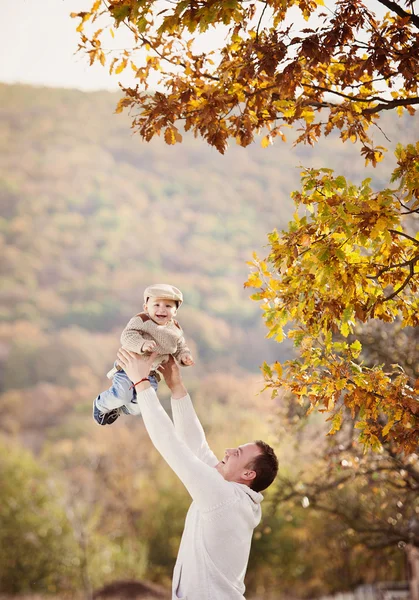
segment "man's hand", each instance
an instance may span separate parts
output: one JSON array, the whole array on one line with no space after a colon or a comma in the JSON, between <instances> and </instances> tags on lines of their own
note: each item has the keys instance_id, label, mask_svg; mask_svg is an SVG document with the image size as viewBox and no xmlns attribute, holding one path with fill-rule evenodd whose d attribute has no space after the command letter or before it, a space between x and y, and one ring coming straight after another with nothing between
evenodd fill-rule
<instances>
[{"instance_id":1,"label":"man's hand","mask_svg":"<svg viewBox=\"0 0 419 600\"><path fill-rule=\"evenodd\" d=\"M187 390L183 384L181 376L179 367L173 357L174 356L170 356L168 361L159 367L159 371L162 373L164 378L167 385L171 391L173 399L178 399L182 398L187 395Z\"/></svg>"},{"instance_id":2,"label":"man's hand","mask_svg":"<svg viewBox=\"0 0 419 600\"><path fill-rule=\"evenodd\" d=\"M141 351L145 353L153 352L156 350L157 346L156 342L153 340L148 340L144 342L142 346Z\"/></svg>"},{"instance_id":3,"label":"man's hand","mask_svg":"<svg viewBox=\"0 0 419 600\"><path fill-rule=\"evenodd\" d=\"M145 357L136 353L127 350L123 348L120 348L117 353L118 363L124 370L132 382L135 383L149 376L150 371L157 354L153 353L149 356ZM136 390L146 389L150 384L144 381Z\"/></svg>"}]
</instances>

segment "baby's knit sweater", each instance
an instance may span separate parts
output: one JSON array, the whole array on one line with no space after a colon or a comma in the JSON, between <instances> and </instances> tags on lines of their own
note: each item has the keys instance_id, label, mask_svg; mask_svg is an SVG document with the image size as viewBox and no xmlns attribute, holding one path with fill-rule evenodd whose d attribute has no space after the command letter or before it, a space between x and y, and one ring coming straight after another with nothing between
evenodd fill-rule
<instances>
[{"instance_id":1,"label":"baby's knit sweater","mask_svg":"<svg viewBox=\"0 0 419 600\"><path fill-rule=\"evenodd\" d=\"M121 344L127 350L140 354L144 354L142 347L146 340L154 340L157 345L155 351L158 355L152 367L153 370L168 360L170 354L178 361L182 365L182 356L190 354L190 350L187 346L184 338L182 329L177 321L173 320L169 321L166 325L159 325L154 321L145 313L139 313L131 319L121 334ZM106 375L110 378L119 370L117 366Z\"/></svg>"},{"instance_id":2,"label":"baby's knit sweater","mask_svg":"<svg viewBox=\"0 0 419 600\"><path fill-rule=\"evenodd\" d=\"M219 462L206 442L205 435L188 395L172 402L174 425L161 405L153 388L138 392L137 399L147 430L154 445L184 484L193 500L187 515L183 534L173 577L172 599L189 600L242 600L245 589L244 582L253 531L260 521L262 495L243 484L226 481L214 467Z\"/></svg>"}]
</instances>

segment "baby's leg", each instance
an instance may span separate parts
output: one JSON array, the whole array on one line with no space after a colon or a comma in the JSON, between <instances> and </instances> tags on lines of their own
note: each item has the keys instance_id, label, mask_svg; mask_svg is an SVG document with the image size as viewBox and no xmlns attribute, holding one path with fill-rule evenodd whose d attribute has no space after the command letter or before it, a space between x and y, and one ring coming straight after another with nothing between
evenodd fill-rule
<instances>
[{"instance_id":1,"label":"baby's leg","mask_svg":"<svg viewBox=\"0 0 419 600\"><path fill-rule=\"evenodd\" d=\"M159 378L158 380L157 378L154 371L151 371L149 376L148 378L150 382L152 388L157 392Z\"/></svg>"},{"instance_id":2,"label":"baby's leg","mask_svg":"<svg viewBox=\"0 0 419 600\"><path fill-rule=\"evenodd\" d=\"M95 421L101 425L111 424L120 416L120 408L130 403L135 397L134 389L130 389L132 383L124 371L118 371L113 378L111 387L107 390L101 393L94 401L93 416Z\"/></svg>"},{"instance_id":3,"label":"baby's leg","mask_svg":"<svg viewBox=\"0 0 419 600\"><path fill-rule=\"evenodd\" d=\"M124 413L132 415L140 415L141 411L139 406L137 402L137 394L135 393L131 401L123 406L122 409ZM152 387L157 393L158 381L152 370L148 378Z\"/></svg>"}]
</instances>

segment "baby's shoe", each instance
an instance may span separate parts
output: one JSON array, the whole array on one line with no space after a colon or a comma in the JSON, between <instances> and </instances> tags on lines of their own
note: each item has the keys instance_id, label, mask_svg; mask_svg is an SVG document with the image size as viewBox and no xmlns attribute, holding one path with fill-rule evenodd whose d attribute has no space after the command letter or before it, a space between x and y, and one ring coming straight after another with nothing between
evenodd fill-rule
<instances>
[{"instance_id":1,"label":"baby's shoe","mask_svg":"<svg viewBox=\"0 0 419 600\"><path fill-rule=\"evenodd\" d=\"M100 411L96 404L96 399L93 404L93 417L96 422L100 425L110 425L114 423L121 413L121 408L116 408L106 413Z\"/></svg>"}]
</instances>

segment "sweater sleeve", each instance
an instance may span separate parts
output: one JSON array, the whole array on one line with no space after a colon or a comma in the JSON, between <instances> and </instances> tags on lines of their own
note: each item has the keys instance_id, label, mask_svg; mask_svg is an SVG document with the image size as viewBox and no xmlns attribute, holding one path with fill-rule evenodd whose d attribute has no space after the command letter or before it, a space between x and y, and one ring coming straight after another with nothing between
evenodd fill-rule
<instances>
[{"instance_id":1,"label":"sweater sleeve","mask_svg":"<svg viewBox=\"0 0 419 600\"><path fill-rule=\"evenodd\" d=\"M180 363L182 364L182 355L189 354L191 354L191 352L189 348L188 348L184 337L182 335L179 340L177 344L177 349L175 353L173 355L176 360ZM182 365L185 366L187 365Z\"/></svg>"},{"instance_id":2,"label":"sweater sleeve","mask_svg":"<svg viewBox=\"0 0 419 600\"><path fill-rule=\"evenodd\" d=\"M219 461L208 445L203 428L194 409L190 396L186 395L184 398L171 400L173 419L176 432L179 437L190 449L198 458L213 468Z\"/></svg>"},{"instance_id":3,"label":"sweater sleeve","mask_svg":"<svg viewBox=\"0 0 419 600\"><path fill-rule=\"evenodd\" d=\"M138 393L137 400L140 407L145 426L153 444L168 464L184 484L192 498L197 504L200 510L206 512L212 510L235 500L234 489L222 476L216 469L201 461L178 436L171 420L161 405L155 392L151 387Z\"/></svg>"},{"instance_id":4,"label":"sweater sleeve","mask_svg":"<svg viewBox=\"0 0 419 600\"><path fill-rule=\"evenodd\" d=\"M140 317L136 316L131 319L123 331L120 340L122 345L125 349L139 354L143 354L142 347L145 341L141 334L143 330L143 322Z\"/></svg>"}]
</instances>

